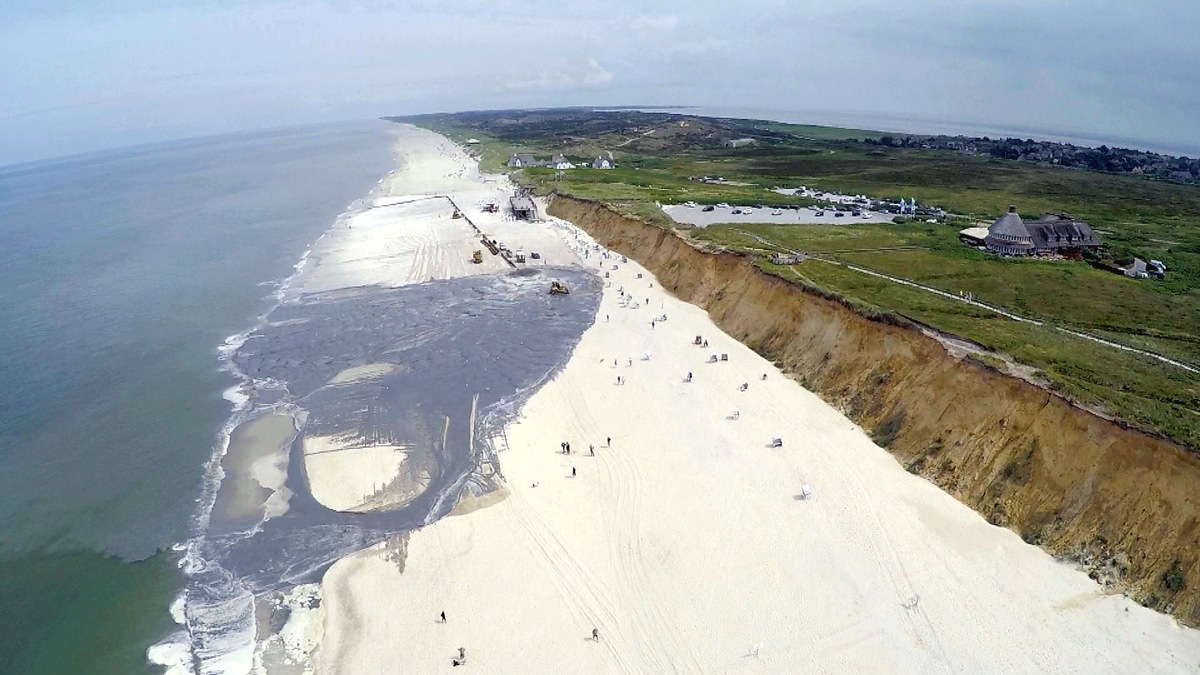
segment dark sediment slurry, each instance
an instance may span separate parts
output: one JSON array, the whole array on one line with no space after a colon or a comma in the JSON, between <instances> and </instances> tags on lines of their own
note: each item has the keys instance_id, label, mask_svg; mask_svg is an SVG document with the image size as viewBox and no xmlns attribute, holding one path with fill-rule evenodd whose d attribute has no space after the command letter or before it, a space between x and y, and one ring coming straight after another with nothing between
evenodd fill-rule
<instances>
[{"instance_id":1,"label":"dark sediment slurry","mask_svg":"<svg viewBox=\"0 0 1200 675\"><path fill-rule=\"evenodd\" d=\"M250 378L287 383L286 399L308 412L305 425L290 447L286 486L292 493L286 514L269 520L253 533L212 525L205 536L200 554L209 568L193 576L188 606L195 653L204 654L204 633L221 631L204 612L245 602L248 593L257 594L319 579L327 567L344 556L429 523L448 513L469 480L476 491L488 491L491 482L478 474L482 462L495 458L488 439L498 433L536 388L564 365L598 309L601 280L579 269L542 268L392 288L362 287L306 296L273 310L268 324L251 334L233 360ZM427 473L425 490L392 510L352 513L334 511L318 503L309 490L302 445L305 434L335 435L357 445L394 444L409 446L405 466L418 466ZM345 369L381 363L399 366L382 375L336 384L326 384ZM568 297L548 294L551 279L565 281L573 291Z\"/></svg>"}]
</instances>

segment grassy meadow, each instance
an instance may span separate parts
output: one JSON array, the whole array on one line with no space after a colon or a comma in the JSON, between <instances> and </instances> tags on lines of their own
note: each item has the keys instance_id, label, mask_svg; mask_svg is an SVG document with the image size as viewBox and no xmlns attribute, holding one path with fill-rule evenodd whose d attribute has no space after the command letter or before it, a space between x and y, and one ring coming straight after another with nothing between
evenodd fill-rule
<instances>
[{"instance_id":1,"label":"grassy meadow","mask_svg":"<svg viewBox=\"0 0 1200 675\"><path fill-rule=\"evenodd\" d=\"M738 120L716 120L665 114L569 110L471 114L408 119L460 140L477 137L484 169L499 172L513 152L526 152L544 160L559 152L578 163L610 151L619 165L615 170L520 169L513 178L543 193L558 192L606 202L623 213L678 231L712 248L765 254L773 250L803 251L817 257L787 268L758 261L767 272L839 295L864 310L898 315L977 343L1037 370L1059 393L1200 449L1200 376L1147 357L1071 336L1055 327L1084 332L1193 364L1200 364L1200 188L1145 179L921 149L884 148L860 142L874 132ZM1120 264L1135 257L1162 259L1170 269L1165 282L1130 279L1079 262L1002 259L959 244L958 229L976 223L988 224L1012 204L1028 219L1046 212L1067 213L1091 223L1106 244L1105 256ZM692 200L704 204L805 206L813 200L770 192L771 188L800 186L880 198L916 197L921 204L944 209L952 216L933 223L802 225L726 224L697 229L673 223L658 205ZM969 292L981 301L1047 323L1042 327L1010 320L987 310L852 270L847 263L954 293ZM724 140L754 137L755 145L736 149L724 147ZM720 176L723 183L701 182L703 176Z\"/></svg>"}]
</instances>

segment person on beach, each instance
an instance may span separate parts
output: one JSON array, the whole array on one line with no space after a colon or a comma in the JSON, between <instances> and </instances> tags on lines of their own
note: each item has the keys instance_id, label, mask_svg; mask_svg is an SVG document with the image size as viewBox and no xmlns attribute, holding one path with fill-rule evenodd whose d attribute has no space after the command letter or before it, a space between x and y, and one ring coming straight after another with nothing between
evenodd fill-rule
<instances>
[{"instance_id":1,"label":"person on beach","mask_svg":"<svg viewBox=\"0 0 1200 675\"><path fill-rule=\"evenodd\" d=\"M631 356L628 360L628 362L627 364L630 368L632 365L632 359Z\"/></svg>"},{"instance_id":2,"label":"person on beach","mask_svg":"<svg viewBox=\"0 0 1200 675\"><path fill-rule=\"evenodd\" d=\"M594 450L594 446L591 444L589 444L589 453L590 457L595 455Z\"/></svg>"},{"instance_id":3,"label":"person on beach","mask_svg":"<svg viewBox=\"0 0 1200 675\"><path fill-rule=\"evenodd\" d=\"M440 614L440 622L444 624L447 622L447 618L446 614L443 610Z\"/></svg>"},{"instance_id":4,"label":"person on beach","mask_svg":"<svg viewBox=\"0 0 1200 675\"><path fill-rule=\"evenodd\" d=\"M611 437L607 437L606 440L606 447L611 447Z\"/></svg>"},{"instance_id":5,"label":"person on beach","mask_svg":"<svg viewBox=\"0 0 1200 675\"><path fill-rule=\"evenodd\" d=\"M571 448L569 443L568 441L565 445L567 455L571 453Z\"/></svg>"},{"instance_id":6,"label":"person on beach","mask_svg":"<svg viewBox=\"0 0 1200 675\"><path fill-rule=\"evenodd\" d=\"M686 378L686 382L690 383L691 381L692 383L693 376L692 372L688 372Z\"/></svg>"},{"instance_id":7,"label":"person on beach","mask_svg":"<svg viewBox=\"0 0 1200 675\"><path fill-rule=\"evenodd\" d=\"M574 467L572 467L572 476L573 478L577 476L576 468Z\"/></svg>"},{"instance_id":8,"label":"person on beach","mask_svg":"<svg viewBox=\"0 0 1200 675\"><path fill-rule=\"evenodd\" d=\"M655 323L656 323L653 319L651 322L652 331L655 327Z\"/></svg>"},{"instance_id":9,"label":"person on beach","mask_svg":"<svg viewBox=\"0 0 1200 675\"><path fill-rule=\"evenodd\" d=\"M593 641L598 642L599 638L599 635L598 628L593 628L592 633L592 637Z\"/></svg>"}]
</instances>

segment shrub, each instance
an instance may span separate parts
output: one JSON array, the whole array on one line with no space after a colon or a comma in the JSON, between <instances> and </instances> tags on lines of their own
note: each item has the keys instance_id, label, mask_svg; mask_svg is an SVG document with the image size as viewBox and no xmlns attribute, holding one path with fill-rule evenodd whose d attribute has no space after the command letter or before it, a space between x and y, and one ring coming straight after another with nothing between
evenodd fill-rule
<instances>
[{"instance_id":1,"label":"shrub","mask_svg":"<svg viewBox=\"0 0 1200 675\"><path fill-rule=\"evenodd\" d=\"M1177 593L1184 588L1185 582L1181 564L1179 560L1175 560L1162 578L1163 586L1172 593Z\"/></svg>"}]
</instances>

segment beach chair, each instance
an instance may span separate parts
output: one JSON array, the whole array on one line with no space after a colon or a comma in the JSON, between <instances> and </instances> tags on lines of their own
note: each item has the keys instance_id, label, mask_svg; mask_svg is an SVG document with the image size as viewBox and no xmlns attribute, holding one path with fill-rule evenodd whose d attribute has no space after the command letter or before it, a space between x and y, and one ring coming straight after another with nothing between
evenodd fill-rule
<instances>
[{"instance_id":1,"label":"beach chair","mask_svg":"<svg viewBox=\"0 0 1200 675\"><path fill-rule=\"evenodd\" d=\"M800 496L801 500L808 500L811 496L811 489L808 483L803 483L800 489Z\"/></svg>"},{"instance_id":2,"label":"beach chair","mask_svg":"<svg viewBox=\"0 0 1200 675\"><path fill-rule=\"evenodd\" d=\"M708 362L711 363L717 363L718 359L717 355L713 354L712 356L711 354Z\"/></svg>"},{"instance_id":3,"label":"beach chair","mask_svg":"<svg viewBox=\"0 0 1200 675\"><path fill-rule=\"evenodd\" d=\"M782 438L777 436L772 438L771 443L771 447L775 448L782 447Z\"/></svg>"},{"instance_id":4,"label":"beach chair","mask_svg":"<svg viewBox=\"0 0 1200 675\"><path fill-rule=\"evenodd\" d=\"M720 356L720 361L725 362L729 361L728 354L723 352Z\"/></svg>"}]
</instances>

